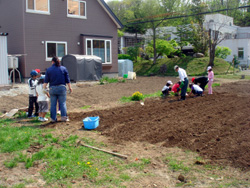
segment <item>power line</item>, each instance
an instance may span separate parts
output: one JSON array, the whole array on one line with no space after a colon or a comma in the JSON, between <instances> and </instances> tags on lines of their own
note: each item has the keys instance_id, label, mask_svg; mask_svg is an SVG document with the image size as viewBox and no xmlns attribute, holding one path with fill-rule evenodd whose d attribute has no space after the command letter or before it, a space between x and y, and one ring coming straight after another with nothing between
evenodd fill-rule
<instances>
[{"instance_id":1,"label":"power line","mask_svg":"<svg viewBox=\"0 0 250 188\"><path fill-rule=\"evenodd\" d=\"M172 17L168 18L164 18L155 20L151 20L138 22L134 22L125 24L126 25L141 24L144 23L153 22L166 20L173 19L182 18L194 16L199 15L201 15L215 13L219 12L232 10L246 8L250 8L250 5L245 5L247 6L242 6L234 8L221 9L219 10L211 11L203 12L195 14L185 15Z\"/></svg>"}]
</instances>

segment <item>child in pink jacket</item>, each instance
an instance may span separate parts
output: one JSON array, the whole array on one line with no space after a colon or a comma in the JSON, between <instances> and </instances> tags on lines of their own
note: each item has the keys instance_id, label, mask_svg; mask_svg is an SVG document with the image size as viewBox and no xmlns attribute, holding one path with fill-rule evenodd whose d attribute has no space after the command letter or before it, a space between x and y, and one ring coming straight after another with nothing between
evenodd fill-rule
<instances>
[{"instance_id":1,"label":"child in pink jacket","mask_svg":"<svg viewBox=\"0 0 250 188\"><path fill-rule=\"evenodd\" d=\"M210 66L207 67L208 75L208 80L209 78L208 87L208 94L212 94L212 84L214 80L214 74L212 70L212 67Z\"/></svg>"}]
</instances>

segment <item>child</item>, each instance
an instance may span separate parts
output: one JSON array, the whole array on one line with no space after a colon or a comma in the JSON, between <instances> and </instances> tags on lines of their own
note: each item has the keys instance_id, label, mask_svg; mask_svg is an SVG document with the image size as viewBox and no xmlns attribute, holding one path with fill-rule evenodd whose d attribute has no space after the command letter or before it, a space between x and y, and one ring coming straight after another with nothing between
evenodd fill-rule
<instances>
[{"instance_id":1,"label":"child","mask_svg":"<svg viewBox=\"0 0 250 188\"><path fill-rule=\"evenodd\" d=\"M38 81L41 76L41 75L40 71L41 73L40 69L36 69L34 70L38 73L37 77Z\"/></svg>"},{"instance_id":2,"label":"child","mask_svg":"<svg viewBox=\"0 0 250 188\"><path fill-rule=\"evenodd\" d=\"M195 84L189 84L189 86L191 89L190 94L189 92L189 97L192 93L196 96L202 96L203 90L199 85Z\"/></svg>"},{"instance_id":3,"label":"child","mask_svg":"<svg viewBox=\"0 0 250 188\"><path fill-rule=\"evenodd\" d=\"M38 116L38 107L36 91L37 80L36 80L38 73L34 70L32 70L30 74L31 76L32 77L28 79L29 93L29 103L28 114L28 118L32 118L33 117ZM32 114L34 106L35 103L35 112L33 116Z\"/></svg>"},{"instance_id":4,"label":"child","mask_svg":"<svg viewBox=\"0 0 250 188\"><path fill-rule=\"evenodd\" d=\"M38 99L37 99L39 107L39 116L38 120L41 121L48 121L47 117L46 119L45 117L46 113L47 113L49 108L48 107L48 103L49 99L48 98L50 97L48 92L43 90L43 85L45 77L45 75L41 75L41 76L36 87L36 88Z\"/></svg>"},{"instance_id":5,"label":"child","mask_svg":"<svg viewBox=\"0 0 250 188\"><path fill-rule=\"evenodd\" d=\"M207 69L208 73L208 80L209 78L208 85L208 94L212 94L212 84L214 80L214 74L212 70L212 67L210 66L209 65Z\"/></svg>"},{"instance_id":6,"label":"child","mask_svg":"<svg viewBox=\"0 0 250 188\"><path fill-rule=\"evenodd\" d=\"M162 89L163 98L164 97L166 97L166 95L169 95L169 91L171 91L171 85L173 84L169 79L169 82L168 80L166 84Z\"/></svg>"},{"instance_id":7,"label":"child","mask_svg":"<svg viewBox=\"0 0 250 188\"><path fill-rule=\"evenodd\" d=\"M181 90L180 86L181 82L180 81L176 83L175 83L172 88L172 90L175 94L175 96L179 96L179 91Z\"/></svg>"}]
</instances>

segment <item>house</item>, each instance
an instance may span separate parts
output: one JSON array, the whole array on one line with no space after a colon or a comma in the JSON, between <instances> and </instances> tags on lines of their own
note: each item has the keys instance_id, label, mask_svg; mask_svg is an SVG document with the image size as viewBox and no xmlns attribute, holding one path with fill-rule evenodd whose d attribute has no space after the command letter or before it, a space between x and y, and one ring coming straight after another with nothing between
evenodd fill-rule
<instances>
[{"instance_id":1,"label":"house","mask_svg":"<svg viewBox=\"0 0 250 188\"><path fill-rule=\"evenodd\" d=\"M224 60L231 62L232 62L233 58L234 55L238 56L238 60L239 60L241 65L246 65L248 68L250 64L250 27L240 27L233 24L233 18L231 17L220 14L211 14L205 16L204 26L207 30L210 29L212 30L212 35L219 31L220 33L220 37L222 37L225 39L218 45L221 46L229 47L232 51L231 55L230 55ZM157 34L161 37L168 38L168 40L179 38L175 35L176 30L177 31L176 27L162 27L157 29ZM149 29L144 36L146 41L148 41L152 40L152 31L153 30ZM190 45L182 47L185 52L189 52L194 48Z\"/></svg>"},{"instance_id":2,"label":"house","mask_svg":"<svg viewBox=\"0 0 250 188\"><path fill-rule=\"evenodd\" d=\"M126 31L123 36L118 38L118 47L119 53L124 54L125 52L125 48L130 47L134 47L136 44L140 44L142 47L144 43L144 36L140 34L137 34L137 41L136 38L135 34L126 33Z\"/></svg>"},{"instance_id":3,"label":"house","mask_svg":"<svg viewBox=\"0 0 250 188\"><path fill-rule=\"evenodd\" d=\"M8 32L8 54L24 54L19 59L19 68L23 77L28 78L31 70L38 68L44 71L51 66L51 58L56 55L60 58L67 54L95 55L102 58L103 68L103 74L114 76L118 75L118 42L117 29L122 28L122 24L103 0L18 0L12 1L8 0L0 1L0 32Z\"/></svg>"},{"instance_id":4,"label":"house","mask_svg":"<svg viewBox=\"0 0 250 188\"><path fill-rule=\"evenodd\" d=\"M225 60L231 63L235 54L237 56L241 66L245 66L249 67L250 63L250 27L240 27L233 24L233 18L231 17L220 14L214 14L212 15L206 15L205 20L205 24L204 24L207 29L211 28L214 35L214 32L219 31L221 36L225 39L218 45L220 46L224 46L230 48L232 51L231 55L228 56Z\"/></svg>"}]
</instances>

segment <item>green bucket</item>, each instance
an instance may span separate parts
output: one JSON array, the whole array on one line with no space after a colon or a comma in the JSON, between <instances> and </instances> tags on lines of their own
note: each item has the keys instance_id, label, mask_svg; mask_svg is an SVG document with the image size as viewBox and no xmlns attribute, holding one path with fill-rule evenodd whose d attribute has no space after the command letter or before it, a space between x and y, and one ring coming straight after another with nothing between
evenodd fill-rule
<instances>
[{"instance_id":1,"label":"green bucket","mask_svg":"<svg viewBox=\"0 0 250 188\"><path fill-rule=\"evenodd\" d=\"M124 74L123 77L124 78L128 78L128 74Z\"/></svg>"}]
</instances>

